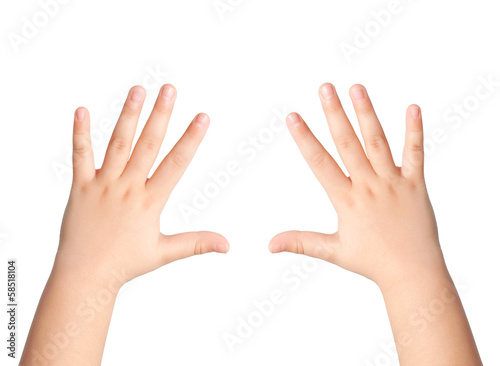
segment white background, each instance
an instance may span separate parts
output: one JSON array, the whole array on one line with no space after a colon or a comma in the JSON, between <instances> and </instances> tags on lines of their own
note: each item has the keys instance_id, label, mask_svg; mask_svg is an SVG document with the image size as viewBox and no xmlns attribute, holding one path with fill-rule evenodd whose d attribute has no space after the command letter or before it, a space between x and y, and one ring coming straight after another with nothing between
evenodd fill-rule
<instances>
[{"instance_id":1,"label":"white background","mask_svg":"<svg viewBox=\"0 0 500 366\"><path fill-rule=\"evenodd\" d=\"M19 352L22 348L56 252L60 225L71 182L68 163L74 109L83 104L90 110L98 166L102 161L110 132L101 126L108 120L116 121L121 103L129 88L137 83L149 88L142 119L143 125L162 82L172 83L178 88L178 98L161 155L165 155L197 112L205 112L211 116L211 127L197 155L162 214L162 229L166 233L200 230L216 230L228 238L232 248L228 255L212 254L176 262L126 284L118 296L104 356L103 365L274 365L398 365L391 352L383 349L393 339L379 289L370 281L324 262L305 261L305 257L290 254L270 255L268 241L279 232L292 229L335 232L336 214L285 128L270 138L265 129L276 115L272 110L300 111L318 137L337 158L317 96L317 89L325 80L335 84L350 116L354 115L347 94L349 86L360 82L367 87L398 161L402 151L405 109L413 102L422 106L426 133L426 178L439 225L441 242L451 274L457 284L485 365L499 365L500 319L498 248L499 195L498 144L500 113L500 86L475 106L475 92L481 78L500 80L499 20L495 0L401 0L397 13L377 32L373 13L387 10L391 1L262 0L232 1L231 10L219 16L211 0L181 1L69 1L44 18L40 2L33 0L11 2L2 0L0 11L1 36L0 141L1 176L0 187L0 273L5 274L7 257L18 260ZM185 221L180 212L181 204L191 205L195 189L203 190L211 180L210 173L222 170L231 159L240 162L241 172L198 214ZM230 352L222 336L227 332L237 336L238 317L245 319L256 309L253 301L269 300L272 290L283 291L285 298L252 334ZM369 43L348 61L341 48L343 42L353 44L358 29L372 31ZM286 281L294 265L314 266L318 267L296 288ZM237 151L239 146L258 134L267 139L254 159ZM10 39L21 36L25 19L38 22L37 33L16 48ZM463 118L449 111L466 101L471 112ZM0 326L1 340L7 336L5 313ZM1 364L12 365L2 344Z\"/></svg>"}]
</instances>

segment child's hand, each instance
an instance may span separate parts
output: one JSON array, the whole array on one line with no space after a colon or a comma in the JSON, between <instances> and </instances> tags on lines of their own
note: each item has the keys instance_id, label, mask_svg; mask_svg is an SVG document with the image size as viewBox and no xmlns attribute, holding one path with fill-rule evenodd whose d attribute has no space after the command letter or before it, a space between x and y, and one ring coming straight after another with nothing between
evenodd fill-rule
<instances>
[{"instance_id":1,"label":"child's hand","mask_svg":"<svg viewBox=\"0 0 500 366\"><path fill-rule=\"evenodd\" d=\"M160 215L172 191L193 157L209 125L208 115L199 114L189 126L184 134L148 180L148 175L157 157L174 104L176 92L172 85L164 85L131 156L131 149L140 113L146 94L142 87L134 87L130 91L108 147L102 168L95 171L91 142L89 116L86 109L80 108L75 112L73 166L73 185L62 225L60 243L54 266L43 293L27 339L20 365L100 365L113 309L118 291L125 282L175 260L212 251L225 253L230 249L227 240L219 234L207 232L189 233L166 236L160 233Z\"/></svg>"},{"instance_id":2,"label":"child's hand","mask_svg":"<svg viewBox=\"0 0 500 366\"><path fill-rule=\"evenodd\" d=\"M153 110L131 156L130 154L137 124L146 93L142 87L135 87L131 89L110 141L102 168L95 171L91 142L89 115L85 108L80 108L75 112L73 161L74 167L73 185L62 225L60 246L56 259L55 269L65 268L91 274L98 281L107 280L113 272L125 273L127 281L178 259L214 251L224 253L230 248L227 240L219 234L208 232L189 233L167 236L160 234L160 215L172 191L192 159L208 128L209 117L200 113L189 126L185 133L148 180L148 175L162 144L175 101L176 91L172 85L164 85L161 90Z\"/></svg>"},{"instance_id":3,"label":"child's hand","mask_svg":"<svg viewBox=\"0 0 500 366\"><path fill-rule=\"evenodd\" d=\"M314 136L300 116L293 114L288 116L287 125L303 156L326 191L338 214L338 232L330 235L310 232L290 232L282 233L273 238L270 244L271 252L289 251L321 258L374 280L380 286L392 286L394 281L410 276L421 270L435 269L439 271L445 267L439 244L436 223L424 182L423 165L424 156L422 119L419 107L414 105L409 107L406 118L406 136L402 169L395 166L385 135L364 87L358 85L351 87L350 94L359 122L365 144L366 154L351 125L331 84L324 84L320 89L320 97L330 130L340 155L351 177L346 177L335 161Z\"/></svg>"},{"instance_id":4,"label":"child's hand","mask_svg":"<svg viewBox=\"0 0 500 366\"><path fill-rule=\"evenodd\" d=\"M277 235L270 243L271 252L287 251L318 257L365 276L376 282L383 294L397 347L400 364L405 366L422 365L482 365L464 310L455 287L446 267L439 243L436 223L424 182L423 165L424 158L422 121L420 107L410 106L406 117L406 138L401 169L395 166L386 138L364 87L357 85L351 88L350 93L365 142L366 154L351 125L331 84L324 84L320 90L321 100L335 144L350 176L346 177L334 160L316 139L300 116L292 114L288 117L287 124L304 157L329 196L338 214L338 232L330 235L310 232L288 232ZM431 319L422 317L422 312L434 308L437 303L440 308L440 313Z\"/></svg>"}]
</instances>

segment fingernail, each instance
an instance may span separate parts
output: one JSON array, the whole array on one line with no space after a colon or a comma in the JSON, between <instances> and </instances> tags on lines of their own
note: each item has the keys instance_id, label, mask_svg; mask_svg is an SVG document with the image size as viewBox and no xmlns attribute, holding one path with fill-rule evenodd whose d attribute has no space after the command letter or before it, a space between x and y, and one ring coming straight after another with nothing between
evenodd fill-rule
<instances>
[{"instance_id":1,"label":"fingernail","mask_svg":"<svg viewBox=\"0 0 500 366\"><path fill-rule=\"evenodd\" d=\"M135 89L131 94L130 98L132 102L138 103L142 101L144 94L142 90L143 89L137 88L139 89Z\"/></svg>"},{"instance_id":2,"label":"fingernail","mask_svg":"<svg viewBox=\"0 0 500 366\"><path fill-rule=\"evenodd\" d=\"M365 98L365 94L363 88L361 87L356 87L352 92L353 99L358 100L364 99Z\"/></svg>"},{"instance_id":3,"label":"fingernail","mask_svg":"<svg viewBox=\"0 0 500 366\"><path fill-rule=\"evenodd\" d=\"M334 96L334 90L331 84L326 84L321 87L321 92L324 99L329 99Z\"/></svg>"},{"instance_id":4,"label":"fingernail","mask_svg":"<svg viewBox=\"0 0 500 366\"><path fill-rule=\"evenodd\" d=\"M283 243L273 243L272 245L271 243L270 251L273 253L277 253L285 251L286 247L287 246Z\"/></svg>"},{"instance_id":5,"label":"fingernail","mask_svg":"<svg viewBox=\"0 0 500 366\"><path fill-rule=\"evenodd\" d=\"M209 120L209 118L206 114L202 113L200 114L199 114L196 120L196 122L203 126L208 124Z\"/></svg>"},{"instance_id":6,"label":"fingernail","mask_svg":"<svg viewBox=\"0 0 500 366\"><path fill-rule=\"evenodd\" d=\"M162 88L161 95L167 99L167 101L173 100L172 99L174 95L174 89L173 87L169 85L166 85Z\"/></svg>"},{"instance_id":7,"label":"fingernail","mask_svg":"<svg viewBox=\"0 0 500 366\"><path fill-rule=\"evenodd\" d=\"M292 113L288 115L287 119L289 123L289 124L294 125L298 124L300 121L300 119L297 113Z\"/></svg>"},{"instance_id":8,"label":"fingernail","mask_svg":"<svg viewBox=\"0 0 500 366\"><path fill-rule=\"evenodd\" d=\"M75 117L76 121L80 122L84 120L84 113L83 109L80 108L75 111Z\"/></svg>"},{"instance_id":9,"label":"fingernail","mask_svg":"<svg viewBox=\"0 0 500 366\"><path fill-rule=\"evenodd\" d=\"M223 253L227 253L229 250L229 244L227 243L215 243L214 245L213 243L213 248L212 248L214 252Z\"/></svg>"},{"instance_id":10,"label":"fingernail","mask_svg":"<svg viewBox=\"0 0 500 366\"><path fill-rule=\"evenodd\" d=\"M420 116L420 108L417 106L413 106L411 112L412 118L414 119L418 119Z\"/></svg>"}]
</instances>

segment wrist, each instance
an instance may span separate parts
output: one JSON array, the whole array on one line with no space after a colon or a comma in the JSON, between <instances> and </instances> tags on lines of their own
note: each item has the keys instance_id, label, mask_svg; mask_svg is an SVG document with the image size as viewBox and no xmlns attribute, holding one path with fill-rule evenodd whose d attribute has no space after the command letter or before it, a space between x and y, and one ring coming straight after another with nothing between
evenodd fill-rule
<instances>
[{"instance_id":1,"label":"wrist","mask_svg":"<svg viewBox=\"0 0 500 366\"><path fill-rule=\"evenodd\" d=\"M454 288L453 282L443 259L442 263L436 263L429 266L424 266L408 267L400 271L398 275L388 280L378 282L377 284L385 298L401 297L406 294L410 294L414 296L419 294L423 295L427 293Z\"/></svg>"},{"instance_id":2,"label":"wrist","mask_svg":"<svg viewBox=\"0 0 500 366\"><path fill-rule=\"evenodd\" d=\"M442 252L439 248L433 252L428 252L424 255L417 258L410 258L410 260L398 262L394 264L388 263L385 276L375 281L378 286L384 295L394 293L399 293L408 288L416 288L435 283L452 283Z\"/></svg>"},{"instance_id":3,"label":"wrist","mask_svg":"<svg viewBox=\"0 0 500 366\"><path fill-rule=\"evenodd\" d=\"M77 261L73 261L66 257L61 255L58 253L56 257L50 277L53 278L65 278L72 287L77 286L85 287L95 292L98 291L106 291L116 296L121 288L128 280L127 274L122 271L121 272L110 267L101 268L97 265L88 265Z\"/></svg>"}]
</instances>

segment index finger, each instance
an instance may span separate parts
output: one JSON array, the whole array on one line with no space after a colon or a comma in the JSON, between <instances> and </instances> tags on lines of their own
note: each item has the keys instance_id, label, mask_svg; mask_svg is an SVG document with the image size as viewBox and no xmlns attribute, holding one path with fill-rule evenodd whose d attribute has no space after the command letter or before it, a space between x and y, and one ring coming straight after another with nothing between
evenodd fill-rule
<instances>
[{"instance_id":1,"label":"index finger","mask_svg":"<svg viewBox=\"0 0 500 366\"><path fill-rule=\"evenodd\" d=\"M135 180L141 180L145 181L156 159L164 138L172 111L174 106L176 91L172 85L164 85L159 94L151 114L135 146L131 157L124 171L123 175L128 176Z\"/></svg>"},{"instance_id":2,"label":"index finger","mask_svg":"<svg viewBox=\"0 0 500 366\"><path fill-rule=\"evenodd\" d=\"M287 118L287 125L293 137L306 161L317 178L326 191L333 202L338 200L339 197L344 195L351 186L350 180L344 174L336 162L316 138L302 118L297 113L292 113Z\"/></svg>"}]
</instances>

